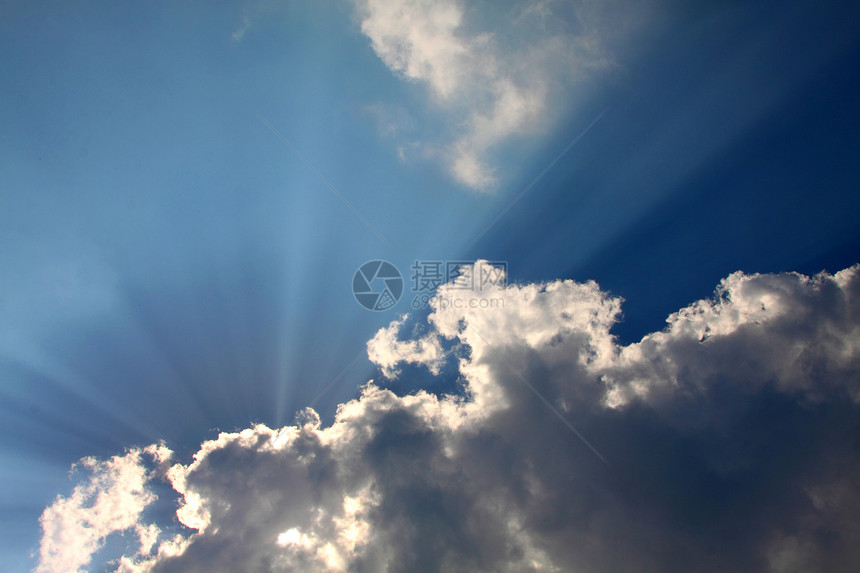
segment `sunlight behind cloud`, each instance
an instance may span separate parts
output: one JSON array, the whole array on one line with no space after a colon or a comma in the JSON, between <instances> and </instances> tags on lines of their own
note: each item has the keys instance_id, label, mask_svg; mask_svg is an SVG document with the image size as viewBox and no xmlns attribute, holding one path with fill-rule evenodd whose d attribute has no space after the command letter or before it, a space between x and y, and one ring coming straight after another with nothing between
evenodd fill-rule
<instances>
[{"instance_id":1,"label":"sunlight behind cloud","mask_svg":"<svg viewBox=\"0 0 860 573\"><path fill-rule=\"evenodd\" d=\"M828 439L853 423L860 399L857 376L859 265L834 274L731 275L722 282L713 299L697 301L669 317L667 328L628 346L618 346L609 332L620 314L620 301L593 284L567 281L491 287L506 303L495 309L440 303L444 296L478 296L448 283L433 302L427 332L407 343L396 339L402 319L379 331L370 354L388 371L401 361L436 368L440 336L466 348L458 363L464 394L438 396L422 391L402 397L369 381L357 398L340 405L332 425L323 428L313 410L304 411L298 425L275 430L261 424L205 442L188 465L177 463L163 472L171 453L159 445L104 461L83 460L94 476L44 510L41 573L84 567L108 535L131 529L140 536L140 550L119 559L120 571L249 570L262 561L281 571L570 571L635 571L646 558L662 571L691 571L708 547L720 547L710 558L719 570L747 570L768 561L776 572L828 559L838 567L855 559L860 530L848 517L860 498L850 485L860 462L850 446ZM186 535L160 540L159 526L142 521L142 511L154 498L150 484L165 479L183 498L176 517L189 528ZM738 482L768 484L772 497L723 496L727 512L703 506L678 506L677 492L682 486L698 499ZM744 521L743 540L725 537L705 523L735 524ZM823 543L819 523L838 528L837 541ZM582 435L591 437L610 462L592 456ZM770 422L768 411L787 407L797 415ZM154 455L163 471L147 472L141 454ZM688 461L687 443L712 445ZM549 410L581 427L575 436ZM695 464L698 474L673 471L678 463ZM801 455L786 454L796 439L804 441ZM768 445L788 440L788 450Z\"/></svg>"}]
</instances>

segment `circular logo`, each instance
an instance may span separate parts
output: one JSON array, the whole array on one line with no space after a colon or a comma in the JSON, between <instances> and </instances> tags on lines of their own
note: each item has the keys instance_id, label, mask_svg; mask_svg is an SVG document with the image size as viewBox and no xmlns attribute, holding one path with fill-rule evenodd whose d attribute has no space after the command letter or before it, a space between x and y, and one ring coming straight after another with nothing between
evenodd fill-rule
<instances>
[{"instance_id":1,"label":"circular logo","mask_svg":"<svg viewBox=\"0 0 860 573\"><path fill-rule=\"evenodd\" d=\"M356 272L353 279L353 292L357 302L367 309L374 311L381 311L389 309L397 303L403 293L403 279L398 269L388 261L375 260L363 264Z\"/></svg>"}]
</instances>

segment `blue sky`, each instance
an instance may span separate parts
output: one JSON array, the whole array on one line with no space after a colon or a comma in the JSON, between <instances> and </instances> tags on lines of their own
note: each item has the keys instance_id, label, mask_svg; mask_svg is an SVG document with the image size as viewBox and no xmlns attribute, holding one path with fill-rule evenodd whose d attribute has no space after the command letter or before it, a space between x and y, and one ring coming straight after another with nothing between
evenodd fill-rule
<instances>
[{"instance_id":1,"label":"blue sky","mask_svg":"<svg viewBox=\"0 0 860 573\"><path fill-rule=\"evenodd\" d=\"M845 3L569 2L292 2L232 3L6 3L0 23L0 167L0 461L0 569L26 571L38 564L42 510L72 491L69 466L87 455L103 459L162 440L186 464L203 440L259 422L275 429L293 423L296 412L311 404L329 426L339 405L357 399L365 381L376 378L403 395L424 387L441 394L469 375L452 357L437 373L428 355L409 358L420 346L391 351L406 363L399 380L384 382L379 356L370 361L366 343L411 307L409 290L392 310L375 313L358 306L351 292L353 272L366 261L385 258L401 270L408 285L412 261L506 261L511 285L595 280L606 296L623 297L623 318L610 328L621 346L665 328L667 316L712 293L731 273L835 273L859 262L860 116L857 109L860 13ZM426 311L415 313L396 338L421 340L423 329L439 328ZM554 541L533 543L552 561ZM169 511L161 530L180 527ZM794 420L793 404L775 419ZM464 334L457 344L479 355ZM593 432L612 434L597 421Z\"/></svg>"}]
</instances>

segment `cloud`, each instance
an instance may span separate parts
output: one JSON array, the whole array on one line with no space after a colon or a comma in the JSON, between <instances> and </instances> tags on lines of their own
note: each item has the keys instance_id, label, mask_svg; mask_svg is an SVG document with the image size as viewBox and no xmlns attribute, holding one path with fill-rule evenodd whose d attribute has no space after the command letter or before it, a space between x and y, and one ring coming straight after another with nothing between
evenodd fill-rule
<instances>
[{"instance_id":1,"label":"cloud","mask_svg":"<svg viewBox=\"0 0 860 573\"><path fill-rule=\"evenodd\" d=\"M434 103L451 120L450 139L442 145L430 143L424 153L439 156L457 181L476 190L489 190L497 183L497 176L490 162L493 149L513 137L538 132L548 126L558 110L550 110L550 96L584 77L589 70L608 67L611 61L602 41L612 34L600 23L604 5L592 2L562 3L546 1L511 9L488 30L477 29L474 20L489 20L458 0L356 0L362 31L368 38L374 51L387 67L405 79L426 86ZM612 29L621 29L635 9L620 11Z\"/></svg>"},{"instance_id":2,"label":"cloud","mask_svg":"<svg viewBox=\"0 0 860 573\"><path fill-rule=\"evenodd\" d=\"M234 42L240 42L243 38L246 33L250 28L252 24L252 21L249 15L246 12L243 16L241 25L231 34L231 38L232 38Z\"/></svg>"},{"instance_id":3,"label":"cloud","mask_svg":"<svg viewBox=\"0 0 860 573\"><path fill-rule=\"evenodd\" d=\"M401 361L437 369L445 347L457 357L462 393L398 395L370 381L357 398L339 406L334 422L326 428L312 409L301 413L295 425L279 429L258 425L205 442L190 463L151 473L140 471L140 453L89 464L97 477L45 510L41 571L68 571L52 559L65 528L83 540L70 558L80 567L105 534L138 526L149 497L144 481L168 480L181 499L177 516L186 532L172 538L159 534L150 550L121 558L119 571L593 571L855 571L860 560L860 487L860 303L860 265L832 274L731 275L720 283L713 299L695 302L667 318L667 328L624 347L610 333L622 303L595 284L560 281L466 290L458 282L440 287L423 333L402 341L402 318L378 332L368 352L392 376ZM108 512L84 501L104 496L123 511ZM503 305L470 304L488 298L503 300ZM86 535L79 524L103 524ZM608 463L604 463L581 439L585 437Z\"/></svg>"},{"instance_id":4,"label":"cloud","mask_svg":"<svg viewBox=\"0 0 860 573\"><path fill-rule=\"evenodd\" d=\"M68 498L59 497L42 515L40 521L43 532L37 572L78 571L89 564L93 555L103 546L106 538L112 534L132 530L139 539L138 555L147 555L152 551L160 531L156 524L141 524L141 516L145 508L155 501L156 496L147 486L151 473L144 462L144 456L165 464L171 454L163 445L153 445L143 449L136 448L106 461L99 461L93 458L84 458L78 464L90 474L89 479L77 486Z\"/></svg>"},{"instance_id":5,"label":"cloud","mask_svg":"<svg viewBox=\"0 0 860 573\"><path fill-rule=\"evenodd\" d=\"M369 359L380 368L386 377L393 378L399 374L398 364L407 363L420 364L428 367L431 373L438 374L444 361L444 353L438 338L434 338L403 341L397 340L397 336L407 317L403 315L399 320L393 322L387 327L379 330L376 334L367 344L367 350Z\"/></svg>"}]
</instances>

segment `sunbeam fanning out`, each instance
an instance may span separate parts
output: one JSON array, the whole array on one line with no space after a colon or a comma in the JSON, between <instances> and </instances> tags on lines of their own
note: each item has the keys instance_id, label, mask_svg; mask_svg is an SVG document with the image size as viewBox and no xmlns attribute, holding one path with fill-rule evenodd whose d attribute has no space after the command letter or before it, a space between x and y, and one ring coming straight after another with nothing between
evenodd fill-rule
<instances>
[{"instance_id":1,"label":"sunbeam fanning out","mask_svg":"<svg viewBox=\"0 0 860 573\"><path fill-rule=\"evenodd\" d=\"M0 545L1 571L386 571L858 571L858 363L857 265L860 258L860 111L860 7L848 2L701 2L614 0L249 0L236 4L9 2L0 19Z\"/></svg>"}]
</instances>

